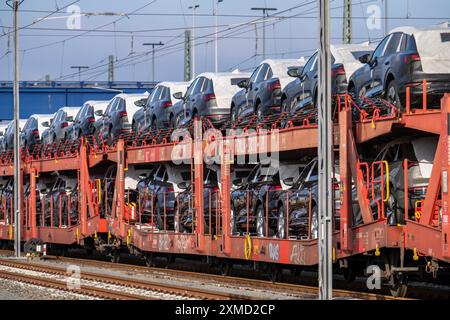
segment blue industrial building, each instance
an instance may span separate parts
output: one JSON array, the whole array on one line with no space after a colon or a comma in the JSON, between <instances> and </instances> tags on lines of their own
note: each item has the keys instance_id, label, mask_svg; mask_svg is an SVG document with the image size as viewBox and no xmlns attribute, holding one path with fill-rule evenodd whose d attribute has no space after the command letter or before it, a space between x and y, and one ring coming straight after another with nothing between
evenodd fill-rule
<instances>
[{"instance_id":1,"label":"blue industrial building","mask_svg":"<svg viewBox=\"0 0 450 320\"><path fill-rule=\"evenodd\" d=\"M43 113L41 114L55 113L60 107L67 106L81 106L86 100L108 100L120 92L127 93L139 93L150 92L155 84L151 82L60 82L52 81L46 82L20 81L20 119L26 119L32 114ZM11 120L13 117L13 83L9 81L0 82L0 120Z\"/></svg>"}]
</instances>

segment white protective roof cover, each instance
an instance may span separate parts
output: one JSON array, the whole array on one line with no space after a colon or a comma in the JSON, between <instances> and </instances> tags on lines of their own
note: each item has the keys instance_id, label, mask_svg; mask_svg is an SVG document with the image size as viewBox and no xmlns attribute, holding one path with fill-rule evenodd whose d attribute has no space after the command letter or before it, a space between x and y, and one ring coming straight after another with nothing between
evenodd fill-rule
<instances>
[{"instance_id":1,"label":"white protective roof cover","mask_svg":"<svg viewBox=\"0 0 450 320\"><path fill-rule=\"evenodd\" d=\"M0 132L5 133L6 130L10 122L11 121L3 121L5 122L1 122L0 125Z\"/></svg>"},{"instance_id":2,"label":"white protective roof cover","mask_svg":"<svg viewBox=\"0 0 450 320\"><path fill-rule=\"evenodd\" d=\"M244 79L248 79L251 74L237 71L225 73L213 73L209 72L203 73L196 77L205 77L213 81L213 87L216 98L217 105L222 108L230 107L232 98L240 89L239 87L235 85L239 80Z\"/></svg>"},{"instance_id":3,"label":"white protective roof cover","mask_svg":"<svg viewBox=\"0 0 450 320\"><path fill-rule=\"evenodd\" d=\"M154 88L156 89L156 87L163 86L169 88L170 90L171 99L174 99L172 95L177 92L182 92L183 94L184 95L187 90L188 86L189 86L190 82L171 82L166 81L156 84L158 85Z\"/></svg>"},{"instance_id":4,"label":"white protective roof cover","mask_svg":"<svg viewBox=\"0 0 450 320\"><path fill-rule=\"evenodd\" d=\"M62 110L67 113L67 116L73 116L71 117L75 118L78 112L81 108L82 107L62 107L57 111Z\"/></svg>"},{"instance_id":5,"label":"white protective roof cover","mask_svg":"<svg viewBox=\"0 0 450 320\"><path fill-rule=\"evenodd\" d=\"M141 169L137 170L130 166L128 170L126 171L124 183L125 187L125 190L135 190L137 189L137 185L140 181L139 176L143 174L147 174L149 170L147 169Z\"/></svg>"},{"instance_id":6,"label":"white protective roof cover","mask_svg":"<svg viewBox=\"0 0 450 320\"><path fill-rule=\"evenodd\" d=\"M364 65L358 60L359 54L355 57L354 53L367 52L372 52L376 48L376 44L371 44L368 42L358 44L351 44L331 45L330 50L335 60L335 63L343 64L346 74L347 79L359 68Z\"/></svg>"},{"instance_id":7,"label":"white protective roof cover","mask_svg":"<svg viewBox=\"0 0 450 320\"><path fill-rule=\"evenodd\" d=\"M438 141L437 137L425 137L412 140L412 143L416 157L419 163L419 167L421 174L424 178L430 178L433 165L434 158L437 146Z\"/></svg>"},{"instance_id":8,"label":"white protective roof cover","mask_svg":"<svg viewBox=\"0 0 450 320\"><path fill-rule=\"evenodd\" d=\"M418 53L421 59L423 73L435 74L450 73L450 41L443 41L440 34L446 34L450 33L450 29L447 22L443 24L419 28L406 26L393 29L390 33L401 32L414 36L416 43Z\"/></svg>"},{"instance_id":9,"label":"white protective roof cover","mask_svg":"<svg viewBox=\"0 0 450 320\"><path fill-rule=\"evenodd\" d=\"M267 59L262 61L259 65L266 63L271 67L273 73L273 77L280 79L280 83L282 90L290 82L292 81L292 77L287 74L288 69L291 67L296 67L305 66L306 60L303 56L299 59Z\"/></svg>"},{"instance_id":10,"label":"white protective roof cover","mask_svg":"<svg viewBox=\"0 0 450 320\"><path fill-rule=\"evenodd\" d=\"M126 110L129 118L130 120L133 116L140 108L134 104L135 102L144 98L148 98L148 92L146 92L142 94L126 94L122 93L115 96L120 97L126 101Z\"/></svg>"},{"instance_id":11,"label":"white protective roof cover","mask_svg":"<svg viewBox=\"0 0 450 320\"><path fill-rule=\"evenodd\" d=\"M101 101L89 100L90 101L86 101L83 105L90 105L93 107L94 111L94 116L96 121L101 117L96 115L95 116L95 112L99 110L100 110L103 112L105 111L110 101L106 100Z\"/></svg>"}]
</instances>

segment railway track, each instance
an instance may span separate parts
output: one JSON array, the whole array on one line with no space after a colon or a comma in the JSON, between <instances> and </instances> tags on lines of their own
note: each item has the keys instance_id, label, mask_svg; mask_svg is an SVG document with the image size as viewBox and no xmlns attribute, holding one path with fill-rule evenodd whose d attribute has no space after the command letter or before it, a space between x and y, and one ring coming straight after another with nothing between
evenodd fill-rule
<instances>
[{"instance_id":1,"label":"railway track","mask_svg":"<svg viewBox=\"0 0 450 320\"><path fill-rule=\"evenodd\" d=\"M136 300L174 298L204 299L211 300L240 300L244 299L251 300L249 296L238 295L188 287L184 287L152 282L119 277L83 271L80 275L80 280L96 283L112 285L131 289L148 291L149 295L138 294L115 290L107 289L96 286L80 284L79 288L72 289L64 282L46 277L31 275L24 273L13 272L6 270L1 270L0 277L7 279L53 288L65 291L69 291L83 295L118 300ZM0 267L5 267L36 272L44 274L55 275L68 278L67 269L51 266L31 263L26 261L20 261L9 259L0 259ZM158 297L154 298L152 295L156 293Z\"/></svg>"},{"instance_id":2,"label":"railway track","mask_svg":"<svg viewBox=\"0 0 450 320\"><path fill-rule=\"evenodd\" d=\"M166 275L175 279L190 279L202 282L237 288L245 288L250 290L271 291L285 294L287 293L298 296L303 296L308 299L315 299L318 295L318 287L314 286L274 282L257 279L253 279L231 276L224 276L207 273L209 274L183 270L160 268L109 262L90 259L84 259L69 257L53 257L49 256L49 259L56 259L56 261L72 264L119 270L129 272L137 271L146 274ZM410 300L406 298L398 298L379 294L338 289L333 289L333 296L336 298L349 298L369 300ZM221 296L212 296L207 298L218 299L249 299L249 296L223 295ZM28 268L39 268L43 265L26 263ZM88 279L92 279L92 274L83 271L82 275ZM105 276L101 275L109 281L117 281L116 277ZM146 284L139 280L134 280L133 283L137 286ZM62 268L50 267L60 273ZM147 284L160 285L159 283L151 282L147 282ZM4 263L0 258L0 266ZM180 290L187 290L183 286Z\"/></svg>"}]
</instances>

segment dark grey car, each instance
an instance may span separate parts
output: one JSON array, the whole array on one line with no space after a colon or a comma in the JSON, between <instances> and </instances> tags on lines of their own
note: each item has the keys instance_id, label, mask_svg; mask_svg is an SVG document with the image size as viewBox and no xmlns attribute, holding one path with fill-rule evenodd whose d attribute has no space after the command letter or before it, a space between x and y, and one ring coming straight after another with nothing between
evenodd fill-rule
<instances>
[{"instance_id":1,"label":"dark grey car","mask_svg":"<svg viewBox=\"0 0 450 320\"><path fill-rule=\"evenodd\" d=\"M230 73L205 73L201 74L192 82L184 96L179 92L174 95L175 98L182 98L184 102L184 118L182 122L188 121L196 116L206 116L214 123L221 123L225 121L229 118L231 101L238 89L235 85L248 79L250 75L249 73L232 72Z\"/></svg>"},{"instance_id":2,"label":"dark grey car","mask_svg":"<svg viewBox=\"0 0 450 320\"><path fill-rule=\"evenodd\" d=\"M106 108L109 102L110 101L88 101L83 104L83 106L78 112L72 124L68 128L68 135L71 140L76 140L84 136L90 135L94 134L95 130L95 123L96 119L95 112L103 112Z\"/></svg>"},{"instance_id":3,"label":"dark grey car","mask_svg":"<svg viewBox=\"0 0 450 320\"><path fill-rule=\"evenodd\" d=\"M231 121L234 122L241 118L256 114L261 119L264 115L280 113L281 105L282 90L291 80L287 74L288 68L303 66L304 60L287 59L285 60L272 60L268 59L263 61L254 71L248 81L241 81L238 85L242 90L238 91L233 97L231 105Z\"/></svg>"},{"instance_id":4,"label":"dark grey car","mask_svg":"<svg viewBox=\"0 0 450 320\"><path fill-rule=\"evenodd\" d=\"M42 142L42 134L45 128L42 126L42 122L50 121L53 117L53 114L34 114L29 117L20 135L21 143L22 147L29 151L33 151L34 147Z\"/></svg>"},{"instance_id":5,"label":"dark grey car","mask_svg":"<svg viewBox=\"0 0 450 320\"><path fill-rule=\"evenodd\" d=\"M96 132L99 138L100 138L108 144L112 144L117 136L131 131L131 120L134 114L138 111L139 107L143 105L148 98L148 94L117 94L110 102L104 112L96 112L96 115L100 117L95 124Z\"/></svg>"},{"instance_id":6,"label":"dark grey car","mask_svg":"<svg viewBox=\"0 0 450 320\"><path fill-rule=\"evenodd\" d=\"M172 97L172 93L179 92L185 93L189 84L188 82L161 82L155 87L147 100L146 104L134 114L132 124L133 131L137 132L148 129L149 127L156 128L164 128L170 125L174 126L174 119L173 104L176 99Z\"/></svg>"},{"instance_id":7,"label":"dark grey car","mask_svg":"<svg viewBox=\"0 0 450 320\"><path fill-rule=\"evenodd\" d=\"M398 107L404 107L407 86L411 86L412 101L413 105L422 95L422 88L421 84L423 80L427 81L428 100L432 100L437 103L442 94L450 90L450 43L449 39L450 33L448 28L432 27L418 29L405 27L396 29L382 40L372 55L365 55L360 59L365 65L356 71L349 80L349 91L358 96L376 97L381 96Z\"/></svg>"},{"instance_id":8,"label":"dark grey car","mask_svg":"<svg viewBox=\"0 0 450 320\"><path fill-rule=\"evenodd\" d=\"M59 143L68 139L68 130L69 125L73 122L76 115L80 109L80 107L61 107L55 114L52 121L45 121L41 124L48 129L43 139L43 143L44 147L50 145Z\"/></svg>"},{"instance_id":9,"label":"dark grey car","mask_svg":"<svg viewBox=\"0 0 450 320\"><path fill-rule=\"evenodd\" d=\"M6 151L14 148L14 138L15 134L14 133L15 129L14 120L8 124L8 126L5 131L2 141L2 150ZM19 129L23 128L27 120L19 120Z\"/></svg>"}]
</instances>

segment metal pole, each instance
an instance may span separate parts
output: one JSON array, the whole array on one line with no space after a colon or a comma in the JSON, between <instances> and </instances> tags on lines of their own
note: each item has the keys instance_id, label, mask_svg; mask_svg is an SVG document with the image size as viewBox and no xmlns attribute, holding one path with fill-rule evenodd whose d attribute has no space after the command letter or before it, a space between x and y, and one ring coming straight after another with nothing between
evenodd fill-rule
<instances>
[{"instance_id":1,"label":"metal pole","mask_svg":"<svg viewBox=\"0 0 450 320\"><path fill-rule=\"evenodd\" d=\"M264 8L263 13L263 60L265 60L266 54L266 29L265 25L266 19L266 11Z\"/></svg>"},{"instance_id":2,"label":"metal pole","mask_svg":"<svg viewBox=\"0 0 450 320\"><path fill-rule=\"evenodd\" d=\"M387 35L389 31L388 30L388 18L387 20L388 14L388 7L387 0L383 0L384 4L384 36L386 36Z\"/></svg>"},{"instance_id":3,"label":"metal pole","mask_svg":"<svg viewBox=\"0 0 450 320\"><path fill-rule=\"evenodd\" d=\"M192 31L192 41L191 39L192 47L192 78L195 78L195 12L197 8L199 8L200 5L192 5L194 6L189 6L188 9L192 9L193 10L193 14Z\"/></svg>"},{"instance_id":4,"label":"metal pole","mask_svg":"<svg viewBox=\"0 0 450 320\"><path fill-rule=\"evenodd\" d=\"M155 78L155 48L153 44L152 49L152 81L154 84Z\"/></svg>"},{"instance_id":5,"label":"metal pole","mask_svg":"<svg viewBox=\"0 0 450 320\"><path fill-rule=\"evenodd\" d=\"M19 120L20 116L19 95L19 39L18 20L19 0L14 0L13 4L14 20L14 119L15 123L14 146L14 211L15 215L14 222L14 239L15 253L16 257L21 257L21 209L20 174L20 147L19 143L20 125Z\"/></svg>"},{"instance_id":6,"label":"metal pole","mask_svg":"<svg viewBox=\"0 0 450 320\"><path fill-rule=\"evenodd\" d=\"M262 11L263 15L263 22L262 20L263 26L263 60L265 59L266 55L266 30L265 26L266 20L266 12L269 11L275 11L278 9L276 8L270 8L264 7L262 8L251 8L251 10L257 10Z\"/></svg>"},{"instance_id":7,"label":"metal pole","mask_svg":"<svg viewBox=\"0 0 450 320\"><path fill-rule=\"evenodd\" d=\"M330 49L329 26L329 0L318 0L320 24L319 31L320 40L319 49L319 78L318 95L319 99L318 104L319 132L318 152L319 174L319 198L318 217L319 227L318 231L319 243L318 253L319 257L319 299L324 300L332 299L332 195L332 126L331 115L332 111L331 100L331 66Z\"/></svg>"},{"instance_id":8,"label":"metal pole","mask_svg":"<svg viewBox=\"0 0 450 320\"><path fill-rule=\"evenodd\" d=\"M216 0L218 1L213 0L214 4L215 25L215 73L219 72L218 71L218 16L217 18L218 10L218 4L221 2L223 2L223 0Z\"/></svg>"},{"instance_id":9,"label":"metal pole","mask_svg":"<svg viewBox=\"0 0 450 320\"><path fill-rule=\"evenodd\" d=\"M155 46L162 46L164 45L161 41L157 43L143 43L144 46L152 46L152 82L155 82Z\"/></svg>"}]
</instances>

